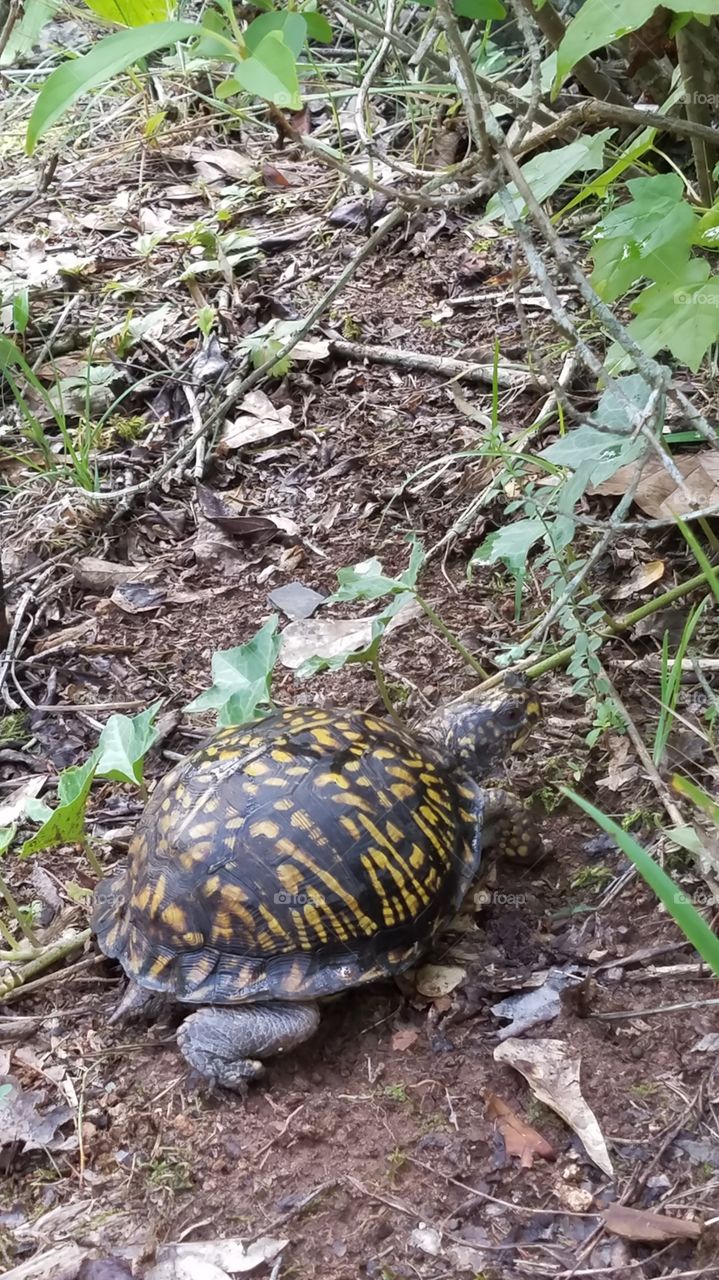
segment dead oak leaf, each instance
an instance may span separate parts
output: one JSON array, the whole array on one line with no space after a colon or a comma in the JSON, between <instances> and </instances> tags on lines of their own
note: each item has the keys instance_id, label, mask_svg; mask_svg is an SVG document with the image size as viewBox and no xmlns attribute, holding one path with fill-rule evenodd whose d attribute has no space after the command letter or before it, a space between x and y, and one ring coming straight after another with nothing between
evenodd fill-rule
<instances>
[{"instance_id":1,"label":"dead oak leaf","mask_svg":"<svg viewBox=\"0 0 719 1280\"><path fill-rule=\"evenodd\" d=\"M518 1156L522 1168L531 1168L536 1157L551 1160L556 1159L557 1153L548 1141L537 1131L521 1119L504 1100L491 1092L487 1098L487 1112L502 1136L508 1156Z\"/></svg>"},{"instance_id":2,"label":"dead oak leaf","mask_svg":"<svg viewBox=\"0 0 719 1280\"><path fill-rule=\"evenodd\" d=\"M701 1236L703 1229L702 1224L647 1211L634 1209L614 1202L600 1212L607 1229L617 1235L629 1240L656 1243L663 1243L676 1239L696 1240Z\"/></svg>"},{"instance_id":3,"label":"dead oak leaf","mask_svg":"<svg viewBox=\"0 0 719 1280\"><path fill-rule=\"evenodd\" d=\"M683 488L679 488L659 459L652 458L644 465L635 496L635 503L651 518L666 519L687 514L693 510L719 505L719 453L707 450L699 453L674 455L673 461L683 478ZM587 492L604 495L624 495L635 479L640 463L632 463L622 467L608 479Z\"/></svg>"}]
</instances>

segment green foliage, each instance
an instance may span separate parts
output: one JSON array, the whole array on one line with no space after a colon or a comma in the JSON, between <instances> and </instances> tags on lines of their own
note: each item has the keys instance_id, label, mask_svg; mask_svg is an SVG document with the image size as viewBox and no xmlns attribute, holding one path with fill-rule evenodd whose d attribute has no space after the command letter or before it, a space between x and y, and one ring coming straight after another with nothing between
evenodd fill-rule
<instances>
[{"instance_id":1,"label":"green foliage","mask_svg":"<svg viewBox=\"0 0 719 1280\"><path fill-rule=\"evenodd\" d=\"M691 257L692 246L699 244L710 232L684 198L684 185L678 174L670 173L628 181L627 186L632 199L607 213L595 230L591 251L594 264L591 282L606 302L614 301L642 280L652 281L629 305L636 316L627 330L650 357L665 348L696 372L710 345L719 337L719 282L711 274L710 264L702 258ZM607 366L614 372L631 368L633 361L617 343L612 346L607 356Z\"/></svg>"},{"instance_id":2,"label":"green foliage","mask_svg":"<svg viewBox=\"0 0 719 1280\"><path fill-rule=\"evenodd\" d=\"M270 707L272 675L281 644L281 638L278 632L278 617L274 614L247 644L228 650L217 652L212 656L212 671L213 683L210 689L199 695L184 709L190 713L216 709L218 726L244 723L256 718L259 712Z\"/></svg>"},{"instance_id":3,"label":"green foliage","mask_svg":"<svg viewBox=\"0 0 719 1280\"><path fill-rule=\"evenodd\" d=\"M625 0L585 0L578 13L567 26L564 37L558 49L556 78L554 88L555 95L577 62L594 51L641 27L652 15L658 6L657 0L632 0L631 5ZM719 0L664 0L664 7L680 15L687 9L695 15L710 15L719 14Z\"/></svg>"},{"instance_id":4,"label":"green foliage","mask_svg":"<svg viewBox=\"0 0 719 1280\"><path fill-rule=\"evenodd\" d=\"M92 0L105 17L126 21L132 25L104 38L86 54L61 65L46 80L36 101L27 130L26 149L31 154L41 137L80 98L158 50L195 40L195 56L220 59L233 64L233 81L237 91L255 95L287 110L298 110L301 106L296 57L306 40L308 30L306 20L298 13L264 13L248 27L243 37L237 29L233 14L226 25L217 13L208 14L205 26L188 22L146 20L164 11L164 0L152 0L152 7L143 9L143 0Z\"/></svg>"},{"instance_id":5,"label":"green foliage","mask_svg":"<svg viewBox=\"0 0 719 1280\"><path fill-rule=\"evenodd\" d=\"M636 868L675 921L687 939L696 949L715 974L719 977L719 939L675 883L631 835L606 815L589 802L568 789L564 789L566 795L596 822L605 832L611 836Z\"/></svg>"},{"instance_id":6,"label":"green foliage","mask_svg":"<svg viewBox=\"0 0 719 1280\"><path fill-rule=\"evenodd\" d=\"M601 169L604 163L603 156L605 143L617 132L609 127L592 136L582 137L567 145L548 152L543 152L534 157L521 167L522 174L537 200L540 204L562 186L573 173ZM507 220L500 198L495 194L488 203L485 217L488 221L502 216ZM508 190L513 199L518 214L523 217L527 210L524 201L519 197L514 184L509 184Z\"/></svg>"},{"instance_id":7,"label":"green foliage","mask_svg":"<svg viewBox=\"0 0 719 1280\"><path fill-rule=\"evenodd\" d=\"M86 804L96 769L96 759L94 754L81 766L74 766L63 771L58 777L58 805L49 815L34 836L25 841L20 850L20 856L24 858L52 846L67 843L85 843L86 837L85 816Z\"/></svg>"},{"instance_id":8,"label":"green foliage","mask_svg":"<svg viewBox=\"0 0 719 1280\"><path fill-rule=\"evenodd\" d=\"M110 717L101 734L95 754L96 762L96 775L114 781L143 785L144 758L159 736L154 720L162 704L162 700L158 700L143 712L132 718L117 714Z\"/></svg>"}]
</instances>

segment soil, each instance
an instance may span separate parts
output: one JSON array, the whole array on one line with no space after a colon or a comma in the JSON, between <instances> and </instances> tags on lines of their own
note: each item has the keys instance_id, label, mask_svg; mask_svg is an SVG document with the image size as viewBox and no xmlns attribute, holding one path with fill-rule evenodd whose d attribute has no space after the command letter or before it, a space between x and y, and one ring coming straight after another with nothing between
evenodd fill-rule
<instances>
[{"instance_id":1,"label":"soil","mask_svg":"<svg viewBox=\"0 0 719 1280\"><path fill-rule=\"evenodd\" d=\"M42 1096L42 1108L75 1099L73 1120L54 1149L9 1151L1 1193L0 1236L6 1267L38 1266L69 1241L89 1256L123 1259L142 1277L162 1242L236 1236L286 1239L279 1271L264 1263L256 1274L326 1280L593 1275L640 1278L713 1274L717 1235L710 1225L700 1241L643 1243L598 1230L597 1212L624 1194L630 1206L699 1221L716 1220L719 1183L715 1056L696 1047L718 1027L711 980L664 911L619 853L557 793L559 784L574 785L619 816L633 811L647 836L659 801L640 769L621 794L597 785L611 767L612 735L587 748L590 720L567 675L555 674L541 682L545 719L525 753L508 768L508 783L535 811L549 856L533 868L500 865L490 874L488 901L469 903L461 930L447 935L431 960L466 971L458 988L434 1001L419 995L410 978L329 1001L315 1039L270 1067L245 1100L210 1092L189 1075L173 1041L171 1016L150 1027L107 1026L122 987L120 971L87 944L85 968L74 957L5 1009L1 1024L13 1077ZM209 684L212 653L245 643L272 611L267 592L294 580L327 594L339 569L376 555L388 573L406 568L409 532L432 548L492 476L488 462L465 455L483 431L459 409L446 378L339 359L300 367L264 386L275 406L290 405L296 430L242 454L209 458L202 484L241 497L243 511L292 520L298 531L267 541L218 536L201 516L191 474L165 480L111 525L79 519L52 580L57 586L16 672L35 702L72 707L71 713L32 711L24 761L0 756L3 780L18 780L45 756L55 770L86 757L113 703L164 701L177 712ZM407 237L397 235L341 296L328 325L369 342L466 357L498 340L503 356L525 358L525 340L505 282L511 251L505 238L487 239L474 279L468 275L468 249L481 237L479 213L418 224ZM572 1129L534 1098L522 1075L493 1057L504 1023L491 1008L548 970L574 967L583 981L563 996L560 1015L525 1032L526 1040L555 1040L581 1060L581 1091L605 1138L616 1170L613 1181L597 1167ZM425 598L486 668L546 607L539 581L524 580L520 626L511 582L489 567L467 576L468 555L503 518L499 502L430 563L421 580ZM364 235L341 229L324 250L316 240L273 251L244 284L234 329L263 324L280 299L302 315ZM409 718L479 679L422 616L388 637L382 663L397 704ZM158 569L165 600L152 610L129 615L102 590L78 582L78 560L88 555ZM279 665L274 698L382 709L371 671L351 665L303 682ZM78 851L65 848L6 866L20 901L37 900L39 867L59 894L58 908L81 924L86 905L70 902L66 884L89 887L93 878ZM90 822L95 844L108 867L122 858L140 807L136 790L102 783L94 789ZM658 651L651 637L607 649L607 661L644 734L657 717L638 677L612 661ZM550 1144L552 1158L512 1156L488 1105L495 1094ZM183 717L146 762L150 785L211 726L210 717ZM543 393L500 394L500 423L506 437L531 422ZM170 446L165 426L152 446L128 445L130 481L148 473ZM299 184L309 163L266 147L264 156ZM149 180L155 206L177 177L172 167L155 164ZM479 411L491 412L491 389L473 386L461 392ZM97 166L92 207L112 195L111 175ZM155 306L164 289L163 260L143 306ZM88 630L59 650L41 653L83 622ZM20 507L23 521L34 521L59 498L56 491L32 512ZM601 567L606 587L624 570L609 561ZM673 542L673 572L682 573L681 552ZM452 298L471 292L477 302L452 306Z\"/></svg>"}]
</instances>

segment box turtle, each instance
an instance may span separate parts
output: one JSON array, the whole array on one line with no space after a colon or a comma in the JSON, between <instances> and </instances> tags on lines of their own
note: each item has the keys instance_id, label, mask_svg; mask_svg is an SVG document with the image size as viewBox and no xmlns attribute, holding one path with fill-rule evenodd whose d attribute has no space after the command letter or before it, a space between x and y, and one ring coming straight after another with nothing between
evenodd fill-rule
<instances>
[{"instance_id":1,"label":"box turtle","mask_svg":"<svg viewBox=\"0 0 719 1280\"><path fill-rule=\"evenodd\" d=\"M242 1092L248 1081L263 1074L262 1060L306 1041L320 1022L317 999L407 970L453 918L478 871L482 847L493 843L510 856L528 856L536 846L525 810L503 792L479 787L504 755L524 741L540 711L536 698L522 683L509 683L485 700L460 702L435 714L417 732L360 710L291 707L248 725L223 728L158 783L131 841L127 866L97 886L91 920L103 953L120 961L131 983L112 1021L117 1021L162 997L199 1008L181 1023L176 1037L185 1059L210 1082Z\"/></svg>"}]
</instances>

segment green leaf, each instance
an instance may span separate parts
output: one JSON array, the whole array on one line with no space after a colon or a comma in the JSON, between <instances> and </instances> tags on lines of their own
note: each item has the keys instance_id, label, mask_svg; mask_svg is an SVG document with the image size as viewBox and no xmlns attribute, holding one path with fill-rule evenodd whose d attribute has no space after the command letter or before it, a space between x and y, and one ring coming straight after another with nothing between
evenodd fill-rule
<instances>
[{"instance_id":1,"label":"green leaf","mask_svg":"<svg viewBox=\"0 0 719 1280\"><path fill-rule=\"evenodd\" d=\"M479 565L491 565L501 561L514 573L520 573L524 570L529 552L532 546L547 534L547 521L537 518L527 518L516 521L489 535L473 553L468 566L468 571Z\"/></svg>"},{"instance_id":2,"label":"green leaf","mask_svg":"<svg viewBox=\"0 0 719 1280\"><path fill-rule=\"evenodd\" d=\"M452 7L456 16L480 21L485 20L504 19L507 15L507 10L500 0L454 0Z\"/></svg>"},{"instance_id":3,"label":"green leaf","mask_svg":"<svg viewBox=\"0 0 719 1280\"><path fill-rule=\"evenodd\" d=\"M684 186L678 175L671 173L631 181L627 184L633 198L608 214L597 227L591 254L595 264L591 279L594 286L605 300L612 301L628 290L634 282L642 277L672 283L683 280L691 248L699 233L698 218L684 198Z\"/></svg>"},{"instance_id":4,"label":"green leaf","mask_svg":"<svg viewBox=\"0 0 719 1280\"><path fill-rule=\"evenodd\" d=\"M710 266L702 259L693 259L687 265L685 276L672 287L665 284L656 283L646 288L630 306L638 317L628 325L628 332L650 357L665 348L695 373L712 343L719 337L719 278L713 276L709 280ZM615 342L607 353L606 364L611 372L627 369L633 364L632 359Z\"/></svg>"},{"instance_id":5,"label":"green leaf","mask_svg":"<svg viewBox=\"0 0 719 1280\"><path fill-rule=\"evenodd\" d=\"M307 36L307 24L303 15L292 12L267 12L253 20L244 32L244 37L247 48L252 55L267 35L272 32L278 32L295 57L298 57L306 42Z\"/></svg>"},{"instance_id":6,"label":"green leaf","mask_svg":"<svg viewBox=\"0 0 719 1280\"><path fill-rule=\"evenodd\" d=\"M563 38L558 48L557 71L553 92L555 96L572 69L581 59L600 47L611 43L643 25L651 16L657 6L656 0L632 0L631 5L625 0L585 0L578 14L568 24Z\"/></svg>"},{"instance_id":7,"label":"green leaf","mask_svg":"<svg viewBox=\"0 0 719 1280\"><path fill-rule=\"evenodd\" d=\"M16 831L16 826L12 825L11 827L5 828L0 828L0 857L5 852L12 842Z\"/></svg>"},{"instance_id":8,"label":"green leaf","mask_svg":"<svg viewBox=\"0 0 719 1280\"><path fill-rule=\"evenodd\" d=\"M715 973L719 977L719 940L702 917L688 901L685 894L633 837L593 805L567 788L561 787L562 792L587 814L608 834L612 837L636 868L675 921L685 936Z\"/></svg>"},{"instance_id":9,"label":"green leaf","mask_svg":"<svg viewBox=\"0 0 719 1280\"><path fill-rule=\"evenodd\" d=\"M218 711L217 722L219 726L246 722L256 717L258 708L270 706L272 673L281 647L281 638L278 632L278 615L273 615L247 644L213 654L212 663L213 684L210 689L201 694L184 709L190 713L213 709Z\"/></svg>"},{"instance_id":10,"label":"green leaf","mask_svg":"<svg viewBox=\"0 0 719 1280\"><path fill-rule=\"evenodd\" d=\"M158 731L153 722L162 704L161 698L143 712L131 718L125 715L115 714L109 718L100 736L97 749L96 775L113 781L143 784L144 758L158 737Z\"/></svg>"},{"instance_id":11,"label":"green leaf","mask_svg":"<svg viewBox=\"0 0 719 1280\"><path fill-rule=\"evenodd\" d=\"M530 187L537 201L541 203L557 190L575 172L593 171L602 168L604 144L617 130L608 128L592 136L584 136L565 146L552 151L540 153L521 167L522 175ZM491 220L505 215L498 195L494 195L488 203L485 218ZM509 183L508 190L521 217L527 211L524 201L519 198L515 185Z\"/></svg>"},{"instance_id":12,"label":"green leaf","mask_svg":"<svg viewBox=\"0 0 719 1280\"><path fill-rule=\"evenodd\" d=\"M60 774L58 781L58 805L34 836L25 841L20 850L20 857L27 857L46 848L65 843L83 843L85 839L85 812L87 800L95 773L96 763L96 752L83 765L71 767Z\"/></svg>"},{"instance_id":13,"label":"green leaf","mask_svg":"<svg viewBox=\"0 0 719 1280\"><path fill-rule=\"evenodd\" d=\"M85 0L86 5L96 14L108 22L130 28L135 28L166 20L174 7L172 0Z\"/></svg>"},{"instance_id":14,"label":"green leaf","mask_svg":"<svg viewBox=\"0 0 719 1280\"><path fill-rule=\"evenodd\" d=\"M193 22L161 22L144 27L118 32L103 39L83 56L62 64L46 80L36 100L27 129L26 151L31 154L38 141L64 112L83 95L117 75L138 60L159 49L202 33L203 29Z\"/></svg>"},{"instance_id":15,"label":"green leaf","mask_svg":"<svg viewBox=\"0 0 719 1280\"><path fill-rule=\"evenodd\" d=\"M541 451L539 456L558 466L563 466L576 470L588 462L592 464L591 474L586 477L595 485L607 479L624 465L634 460L644 452L646 444L642 438L634 439L626 435L615 435L587 424L583 424Z\"/></svg>"},{"instance_id":16,"label":"green leaf","mask_svg":"<svg viewBox=\"0 0 719 1280\"><path fill-rule=\"evenodd\" d=\"M27 288L23 288L14 296L12 307L13 329L20 334L24 334L26 330L29 319L29 293Z\"/></svg>"},{"instance_id":17,"label":"green leaf","mask_svg":"<svg viewBox=\"0 0 719 1280\"><path fill-rule=\"evenodd\" d=\"M21 8L18 19L13 27L7 44L0 56L0 67L18 63L18 56L33 48L43 27L52 20L58 7L59 0L27 0ZM3 8L3 14L8 11Z\"/></svg>"},{"instance_id":18,"label":"green leaf","mask_svg":"<svg viewBox=\"0 0 719 1280\"><path fill-rule=\"evenodd\" d=\"M305 11L302 15L306 23L307 27L308 38L313 41L324 44L331 44L333 37L332 29L326 18L322 15L318 13Z\"/></svg>"},{"instance_id":19,"label":"green leaf","mask_svg":"<svg viewBox=\"0 0 719 1280\"><path fill-rule=\"evenodd\" d=\"M390 577L384 573L381 562L375 557L338 571L337 576L339 587L327 600L327 604L338 602L352 602L362 600L374 600L384 596L414 590L418 576L426 560L424 549L417 539L412 536L410 557L408 568L395 578Z\"/></svg>"},{"instance_id":20,"label":"green leaf","mask_svg":"<svg viewBox=\"0 0 719 1280\"><path fill-rule=\"evenodd\" d=\"M240 58L236 61L233 74L246 91L287 110L298 110L302 107L295 59L291 50L284 42L282 35L279 31L270 31L258 44L252 56L244 60Z\"/></svg>"}]
</instances>

